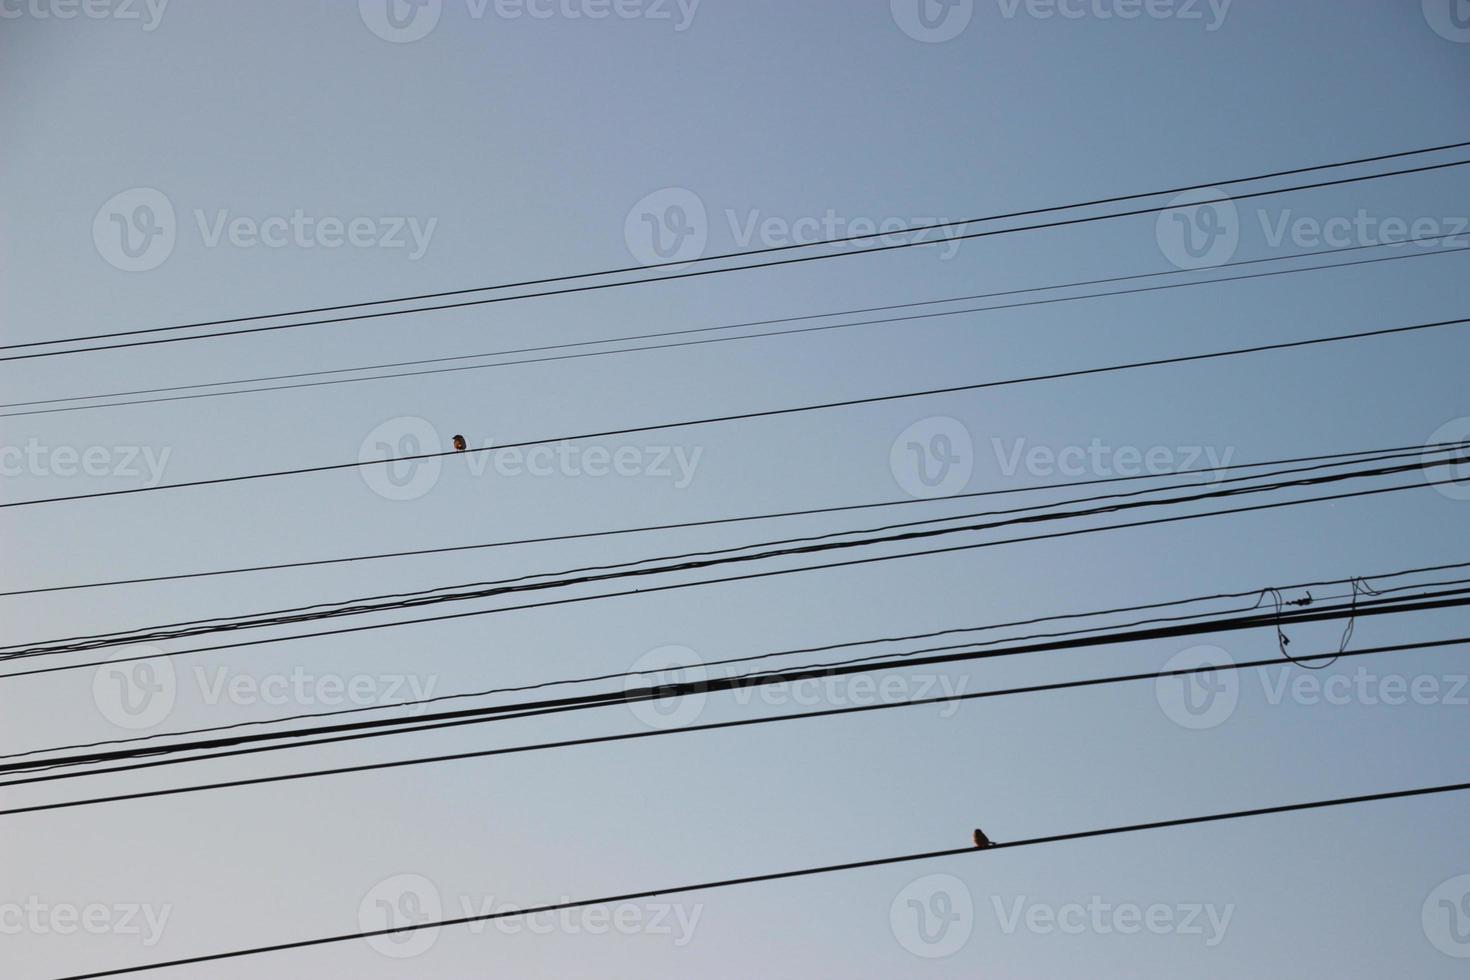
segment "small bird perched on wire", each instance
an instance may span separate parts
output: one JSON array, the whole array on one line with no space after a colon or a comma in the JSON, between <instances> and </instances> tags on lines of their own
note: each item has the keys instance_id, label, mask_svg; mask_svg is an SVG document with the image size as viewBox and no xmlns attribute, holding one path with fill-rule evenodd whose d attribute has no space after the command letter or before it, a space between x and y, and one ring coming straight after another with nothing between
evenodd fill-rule
<instances>
[{"instance_id":1,"label":"small bird perched on wire","mask_svg":"<svg viewBox=\"0 0 1470 980\"><path fill-rule=\"evenodd\" d=\"M467 441L463 435L457 434L452 437L452 444L455 451L459 452L463 452L467 450Z\"/></svg>"},{"instance_id":2,"label":"small bird perched on wire","mask_svg":"<svg viewBox=\"0 0 1470 980\"><path fill-rule=\"evenodd\" d=\"M980 849L986 849L996 846L981 829L975 828L973 832L973 842L975 846Z\"/></svg>"}]
</instances>

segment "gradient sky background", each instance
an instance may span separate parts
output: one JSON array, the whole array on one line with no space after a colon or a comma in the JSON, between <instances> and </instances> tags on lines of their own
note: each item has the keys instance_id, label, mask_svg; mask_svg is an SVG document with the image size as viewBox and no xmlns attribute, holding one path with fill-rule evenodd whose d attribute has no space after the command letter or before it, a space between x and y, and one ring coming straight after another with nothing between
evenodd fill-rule
<instances>
[{"instance_id":1,"label":"gradient sky background","mask_svg":"<svg viewBox=\"0 0 1470 980\"><path fill-rule=\"evenodd\" d=\"M958 218L1177 186L1453 142L1470 134L1470 46L1440 34L1415 0L1236 0L1223 19L1045 17L977 1L968 27L944 44L914 40L880 0L705 0L682 32L674 20L477 17L453 0L424 39L389 44L350 2L177 2L158 20L9 18L0 21L4 343L375 299L629 264L624 219L645 194L684 187L707 209L709 253L742 247L731 228L754 217ZM675 737L3 818L0 902L171 906L161 943L126 935L0 935L6 978L44 977L358 930L363 896L401 873L428 878L445 906L542 902L963 845L977 822L998 840L1462 780L1470 706L1273 703L1252 673L1229 720L1199 732L1172 723L1149 683ZM692 937L445 930L422 956L394 960L361 942L188 968L188 977L714 976L1007 978L1462 976L1464 967L1427 939L1420 910L1440 883L1470 872L1466 800L1449 797L1097 840L688 895L675 901L700 915ZM703 454L687 488L666 477L476 476L458 459L416 500L386 500L353 471L0 512L0 590L903 498L889 450L907 426L940 416L961 420L974 446L970 491L1054 482L1055 474L1007 471L994 445L1203 448L1239 462L1420 443L1470 411L1464 375L1470 337L1454 329L1284 353L608 440ZM373 383L0 420L0 445L168 450L167 482L356 459L370 432L412 417L476 445L934 387L1465 316L1466 257L1444 257L858 329ZM678 644L706 659L1466 560L1466 502L1422 491L177 659L177 702L157 732L293 713L302 708L207 702L197 675L413 676L440 694L628 669L651 650ZM254 336L0 364L5 403L525 347L1171 270L1146 216L968 242L948 261L929 247L672 283ZM416 589L886 522L887 511L0 600L7 643ZM623 708L4 793L3 805L625 730L644 724ZM1448 171L1242 202L1239 259L1275 254L1260 219L1349 216L1450 219L1470 215L1465 171ZM437 221L428 249L208 247L194 217L291 215L400 217ZM86 669L0 684L0 736L7 751L127 736L99 710ZM994 904L1058 907L1096 897L1111 904L1233 907L1225 937L1006 932ZM179 218L174 252L153 271L121 272L98 254L92 219L113 194L140 186L162 191ZM941 672L966 689L1158 668L1194 640L1079 651ZM974 906L972 935L949 957L915 956L889 922L907 887L931 874L956 875ZM1464 677L1464 649L1345 662L1328 673ZM1463 634L1463 613L1362 621L1353 642L1368 645ZM4 477L6 501L136 486L140 478L25 474ZM1264 630L1207 639L1240 660L1273 654ZM711 697L700 722L784 710ZM1299 649L1337 641L1330 624L1294 633ZM901 520L980 508L904 508Z\"/></svg>"}]
</instances>

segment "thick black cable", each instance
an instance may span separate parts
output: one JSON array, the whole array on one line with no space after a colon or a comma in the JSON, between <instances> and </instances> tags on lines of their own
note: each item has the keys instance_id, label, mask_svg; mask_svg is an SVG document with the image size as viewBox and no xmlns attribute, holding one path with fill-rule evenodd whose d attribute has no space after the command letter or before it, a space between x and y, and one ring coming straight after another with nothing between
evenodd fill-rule
<instances>
[{"instance_id":1,"label":"thick black cable","mask_svg":"<svg viewBox=\"0 0 1470 980\"><path fill-rule=\"evenodd\" d=\"M1078 613L1055 614L1023 620L829 644L700 662L701 670L813 653L932 639L960 634L991 631L1072 619L1087 619L1159 610L1226 600L1257 597L1251 605L1206 613L1194 613L1176 617L1159 617L1055 633L1041 633L925 648L844 661L841 665L864 662L890 656L900 657L995 645L999 643L1082 635L1106 629L1129 628L1259 610L1263 589L1241 592L1221 593ZM305 720L415 708L452 701L480 699L503 694L518 694L558 687L629 679L663 672L659 670L633 670L435 696L385 704L361 706L251 720L202 728L156 733L93 742L64 745L0 755L0 761L58 753L276 725ZM1443 571L1470 568L1470 561L1403 570L1367 576L1375 581ZM1470 579L1453 579L1376 589L1374 595L1395 593L1417 588L1436 588L1470 583ZM1363 581L1359 579L1322 580L1276 587L1287 592ZM1351 598L1334 595L1327 599Z\"/></svg>"},{"instance_id":2,"label":"thick black cable","mask_svg":"<svg viewBox=\"0 0 1470 980\"><path fill-rule=\"evenodd\" d=\"M896 232L876 232L808 243L797 243L724 253L687 260L652 263L494 285L419 294L386 299L181 324L157 328L146 328L0 346L0 350L29 348L98 339L191 329L344 310L406 302L413 302L481 292L537 286L721 261L775 253L893 237ZM1231 185L1367 164L1467 147L1469 141L1313 166L1156 191L1136 193L921 226L903 230L902 234L916 234L986 222L1019 218ZM931 241L920 241L788 260L751 266L734 267L589 287L498 298L502 301L566 292L683 278L822 259L924 245L942 244L979 235L966 235ZM1470 161L1460 161L1414 169L1370 175L1295 188L1236 195L1232 199L1241 199L1346 183L1350 183L1460 166ZM1062 223L1080 223L1125 215L1104 215ZM1014 228L992 231L987 234L1009 233L1030 228ZM1154 210L1165 211L1179 205L1172 205Z\"/></svg>"},{"instance_id":3,"label":"thick black cable","mask_svg":"<svg viewBox=\"0 0 1470 980\"><path fill-rule=\"evenodd\" d=\"M0 674L0 680L148 660L206 653L435 622L441 622L611 598L618 598L735 582L750 581L811 571L853 567L903 559L956 553L1017 543L1064 538L1107 531L1157 526L1210 517L1259 512L1314 503L1354 499L1465 482L1453 479L1437 481L1428 480L1402 485L1190 514L1156 518L1100 527L1078 529L910 552L853 559L819 565L769 570L719 578L652 586L620 592L570 597L491 609L443 614L415 619L336 628L309 633L242 641L203 647L36 668Z\"/></svg>"},{"instance_id":4,"label":"thick black cable","mask_svg":"<svg viewBox=\"0 0 1470 980\"><path fill-rule=\"evenodd\" d=\"M0 809L0 817L217 790L271 784L332 775L342 775L565 748L639 740L664 736L731 729L796 720L834 717L883 710L1072 689L1209 672L1272 666L1282 661L1268 660L1232 665L1207 666L1114 678L1099 678L927 698L901 702L863 705L694 725L681 728L647 730L442 755L363 764L305 772L296 772L137 792ZM1349 658L1470 643L1470 636L1352 651L1342 655Z\"/></svg>"},{"instance_id":5,"label":"thick black cable","mask_svg":"<svg viewBox=\"0 0 1470 980\"><path fill-rule=\"evenodd\" d=\"M0 767L0 773L15 774L139 759L149 760L101 769L30 775L0 783L0 789L136 771L389 736L412 734L672 698L832 678L885 670L947 665L1051 652L1254 629L1277 622L1269 613L1106 633L1102 635L1017 644L993 651L968 645L963 651L834 665L789 668L732 677L680 682L586 695L445 711L413 719L375 719L283 732L258 733L169 745L9 763ZM1292 623L1331 621L1358 616L1392 615L1470 606L1470 589L1462 588L1350 606L1303 610L1289 616ZM1117 683L1119 679L1077 681L1020 689L1020 693ZM960 700L997 695L995 691L965 696L946 696L936 700ZM1129 675L1121 680L1155 679L1170 672ZM1273 659L1244 665L1269 666L1293 661ZM205 755L175 758L183 752L209 752Z\"/></svg>"},{"instance_id":6,"label":"thick black cable","mask_svg":"<svg viewBox=\"0 0 1470 980\"><path fill-rule=\"evenodd\" d=\"M1182 488L1175 486L1058 501L1052 504L955 515L783 539L550 572L538 572L507 579L435 587L409 593L392 593L253 613L216 617L0 647L0 660L53 655L134 643L157 642L246 629L262 628L486 598L509 594L711 567L956 534L988 531L1011 526L1096 516L1147 507L1166 506L1420 471L1470 462L1461 449L1447 459L1271 482L1257 486L1221 486L1324 469L1321 465L1219 481L1209 490L1180 497L1140 500L1131 498ZM996 517L1004 520L932 529L929 525ZM1065 512L1056 508L1113 500L1109 505ZM836 541L831 539L895 532L906 533L884 537ZM657 562L664 564L649 568L636 567Z\"/></svg>"},{"instance_id":7,"label":"thick black cable","mask_svg":"<svg viewBox=\"0 0 1470 980\"><path fill-rule=\"evenodd\" d=\"M1204 353L1171 357L925 390L705 418L538 439L468 450L468 453L490 453L545 444L585 440L774 417L1016 385L1105 374L1144 368L1188 363L1376 337L1382 337L1467 324L1467 317L1412 325ZM441 452L315 466L131 488L0 503L2 509L202 487L341 470L466 454L450 450Z\"/></svg>"},{"instance_id":8,"label":"thick black cable","mask_svg":"<svg viewBox=\"0 0 1470 980\"><path fill-rule=\"evenodd\" d=\"M621 354L668 350L716 343L798 336L821 332L1121 296L1322 271L1470 251L1470 246L1451 246L1437 250L1215 278L969 308L908 316L900 316L664 344L659 344L359 377L275 385L264 382L397 368L595 346L654 338L741 329L750 327L927 306L1108 283L1186 274L1189 270L1170 270L1081 282L835 312L775 318L768 320L490 352L198 384L2 404L0 410L73 401L86 401L252 384L266 386L238 389L0 413L0 419L291 390L510 367ZM1464 237L1456 235L1440 235L1224 263L1216 269L1368 249L1397 248L1407 244Z\"/></svg>"}]
</instances>

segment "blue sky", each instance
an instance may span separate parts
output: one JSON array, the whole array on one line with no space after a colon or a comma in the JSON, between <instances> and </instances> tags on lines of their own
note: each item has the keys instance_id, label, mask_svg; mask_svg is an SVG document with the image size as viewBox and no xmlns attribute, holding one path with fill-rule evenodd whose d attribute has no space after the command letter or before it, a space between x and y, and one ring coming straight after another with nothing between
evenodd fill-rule
<instances>
[{"instance_id":1,"label":"blue sky","mask_svg":"<svg viewBox=\"0 0 1470 980\"><path fill-rule=\"evenodd\" d=\"M68 20L58 0L26 0L0 22L5 344L414 294L632 264L645 257L642 215L692 219L706 253L784 243L788 232L924 223L1225 179L1468 139L1470 48L1448 2L1153 3L1135 18L1127 2L961 4L952 11L885 2L433 3L392 23L373 1L100 5ZM0 911L25 906L151 910L160 929L59 935L53 924L0 931L6 977L41 977L355 930L380 898L432 895L449 914L963 845L976 823L999 839L1460 780L1470 708L1448 693L1467 672L1463 649L1345 662L1334 673L1435 679L1444 696L1419 705L1272 695L1278 674L1242 676L1235 712L1209 729L1182 728L1145 684L662 738L4 819ZM914 486L892 451L903 432L962 434L968 491L1057 482L1046 454L1099 446L1083 477L1114 475L1138 457L1255 460L1423 443L1467 417L1465 333L1452 329L1284 353L605 440L628 476L582 453L543 476L454 461L383 485L352 471L0 512L0 590L898 499ZM191 977L745 976L1054 978L1462 975L1423 920L1443 886L1470 872L1464 800L1447 798L1070 844L705 893L629 913L628 928L446 929L408 960L359 943L188 968ZM1466 316L1464 256L1443 257L782 338L244 396L0 419L0 447L36 447L0 484L6 501L118 488L163 483L330 462L463 432L475 446L927 388ZM670 646L706 659L1465 560L1465 501L1425 491L181 658L157 733L296 712L258 693L295 677L361 682L381 702L417 686L439 694L628 669ZM1152 215L749 273L216 340L0 364L5 403L496 351L1173 270ZM7 643L433 587L869 524L842 516L0 600ZM1429 220L1450 233L1470 214L1464 170L1455 169L1238 203L1238 260L1312 249L1313 223ZM647 720L617 709L7 794L17 803L305 768L639 729ZM89 669L0 684L0 734L13 751L129 735L105 709L107 676ZM1159 667L1199 641L1246 660L1275 652L1265 632L1079 651L904 677L966 690ZM172 244L129 272L111 217L172 209ZM1363 646L1459 634L1464 616L1444 613L1360 622ZM910 901L965 920L937 945L914 932ZM710 697L699 722L791 710L789 705ZM1118 907L1167 911L1169 928L1119 931ZM1046 915L1109 908L1079 930L1046 927ZM1337 641L1331 624L1299 631L1304 646ZM63 475L91 449L104 475Z\"/></svg>"}]
</instances>

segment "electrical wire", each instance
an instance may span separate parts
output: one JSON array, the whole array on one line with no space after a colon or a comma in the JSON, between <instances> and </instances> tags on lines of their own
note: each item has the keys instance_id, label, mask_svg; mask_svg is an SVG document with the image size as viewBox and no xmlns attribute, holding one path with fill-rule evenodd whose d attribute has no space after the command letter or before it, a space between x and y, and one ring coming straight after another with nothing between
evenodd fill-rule
<instances>
[{"instance_id":1,"label":"electrical wire","mask_svg":"<svg viewBox=\"0 0 1470 980\"><path fill-rule=\"evenodd\" d=\"M435 587L411 593L394 593L246 614L196 620L0 647L0 660L53 655L134 643L157 642L196 636L414 608L638 576L690 570L956 534L995 530L1003 527L1116 513L1145 507L1166 506L1405 473L1470 462L1461 449L1453 458L1308 477L1298 475L1323 469L1322 465L1218 481L1216 486L1297 474L1298 480L1280 480L1260 486L1229 486L1179 497L1139 501L1131 498L1178 488L1172 487L1116 493L1045 504L1041 513L1015 516L1040 509L1035 505L1011 509L948 516L855 529L602 565L586 566L555 572L540 572L494 581ZM934 524L996 517L1006 519L954 527L930 528ZM1071 511L1055 511L1060 507L1114 500L1109 505ZM878 535L896 531L906 533L858 540L831 540L857 535ZM652 568L635 567L657 562L666 563ZM754 549L768 549L752 554L739 554Z\"/></svg>"},{"instance_id":2,"label":"electrical wire","mask_svg":"<svg viewBox=\"0 0 1470 980\"><path fill-rule=\"evenodd\" d=\"M0 410L106 398L127 398L131 400L0 413L0 418L10 418L311 388L454 373L613 355L666 350L728 342L798 336L821 332L1039 306L1329 270L1470 251L1470 246L1449 246L1437 250L1215 278L953 310L910 316L900 316L666 344L659 344L368 376L276 385L266 382L518 355L634 341L904 309L1182 274L1189 270L1171 270L1088 281L826 313L775 318L767 320L489 352L197 384L0 404ZM1464 236L1440 235L1411 239L1224 263L1214 268L1254 265L1364 249L1397 248L1407 244L1449 240ZM251 384L266 386L149 398L131 397Z\"/></svg>"},{"instance_id":3,"label":"electrical wire","mask_svg":"<svg viewBox=\"0 0 1470 980\"><path fill-rule=\"evenodd\" d=\"M1219 465L1182 469L1170 474L1146 473L1013 488L1000 488L953 494L938 498L917 498L815 508L628 528L614 529L422 549L240 567L4 591L0 591L0 598L57 592L172 581L421 556L664 531L892 507L927 504L966 499L1162 479L1168 476L1214 474L1281 465L1337 460L1359 463L1371 461L1357 457L1387 457L1419 448L1426 454L1467 445L1463 442L1445 442L1279 459L1243 464Z\"/></svg>"},{"instance_id":4,"label":"electrical wire","mask_svg":"<svg viewBox=\"0 0 1470 980\"><path fill-rule=\"evenodd\" d=\"M893 232L879 232L816 243L799 243L709 256L687 261L655 263L465 289L413 295L390 299L174 325L2 346L0 351L230 324L440 298L494 290L529 287L648 271L653 269L726 260L784 251L892 237ZM874 246L866 249L785 259L774 262L701 270L655 277L474 300L433 309L452 308L690 278L931 245L1016 232L1074 225L1115 218L1162 212L1180 207L1171 203L1161 207L977 232L943 238ZM1470 146L1470 141L1422 149L1165 190L1140 193L942 223L906 230L911 234L1123 202L1133 200L1365 164ZM5 361L234 335L425 310L371 314L229 332L2 357ZM1470 161L1451 162L1232 196L1234 201L1447 169L1467 165Z\"/></svg>"},{"instance_id":5,"label":"electrical wire","mask_svg":"<svg viewBox=\"0 0 1470 980\"><path fill-rule=\"evenodd\" d=\"M916 391L712 417L529 440L459 452L455 450L289 469L129 488L0 503L0 509L105 498L336 471L473 453L491 453L537 445L585 440L774 417L1017 385L1098 375L1152 367L1189 363L1377 337L1401 335L1426 330L1465 325L1470 320L1461 318L1198 354L1186 355Z\"/></svg>"},{"instance_id":6,"label":"electrical wire","mask_svg":"<svg viewBox=\"0 0 1470 980\"><path fill-rule=\"evenodd\" d=\"M76 975L61 980L89 980L301 949L386 936L401 936L409 932L512 918L522 918L558 911L628 902L680 894L956 857L986 855L999 851L1239 820L1464 792L1470 789L1468 782L1215 813L998 842L987 848L966 847L882 857L850 862L651 889L590 899L574 900L403 925L351 933L244 948Z\"/></svg>"},{"instance_id":7,"label":"electrical wire","mask_svg":"<svg viewBox=\"0 0 1470 980\"><path fill-rule=\"evenodd\" d=\"M208 647L195 648L36 668L0 674L1 680L95 667L206 653L435 622L445 622L481 616L612 598L617 598L741 581L750 581L811 571L861 566L907 558L926 557L1031 541L1058 539L1106 531L1157 526L1210 517L1260 512L1314 503L1355 499L1459 483L1464 480L1451 479L1438 481L1427 480L1416 483L1183 515L1156 518L1100 527L1078 529L904 553L851 559L819 565L767 570L726 577L660 585L618 592L563 598L492 609L442 614L414 619L335 628L329 630L220 644Z\"/></svg>"},{"instance_id":8,"label":"electrical wire","mask_svg":"<svg viewBox=\"0 0 1470 980\"><path fill-rule=\"evenodd\" d=\"M1260 614L1108 632L1102 635L1017 644L990 651L969 644L958 652L793 667L729 677L678 682L585 695L445 711L412 719L371 719L283 732L269 732L55 758L43 758L0 765L0 774L28 774L0 784L0 789L150 769L405 734L413 734L606 707L815 680L824 680L885 670L947 665L1068 650L1254 629L1282 621ZM1302 623L1343 620L1359 616L1390 615L1470 606L1470 587L1362 603L1307 610L1291 614L1289 622ZM1026 693L1170 676L1167 672L1133 675L1105 680L1070 681L1008 693ZM112 768L34 775L48 770L114 763L129 762ZM1247 667L1296 663L1288 658L1246 663ZM208 752L204 755L176 757L186 752ZM974 696L1000 696L993 691Z\"/></svg>"}]
</instances>

